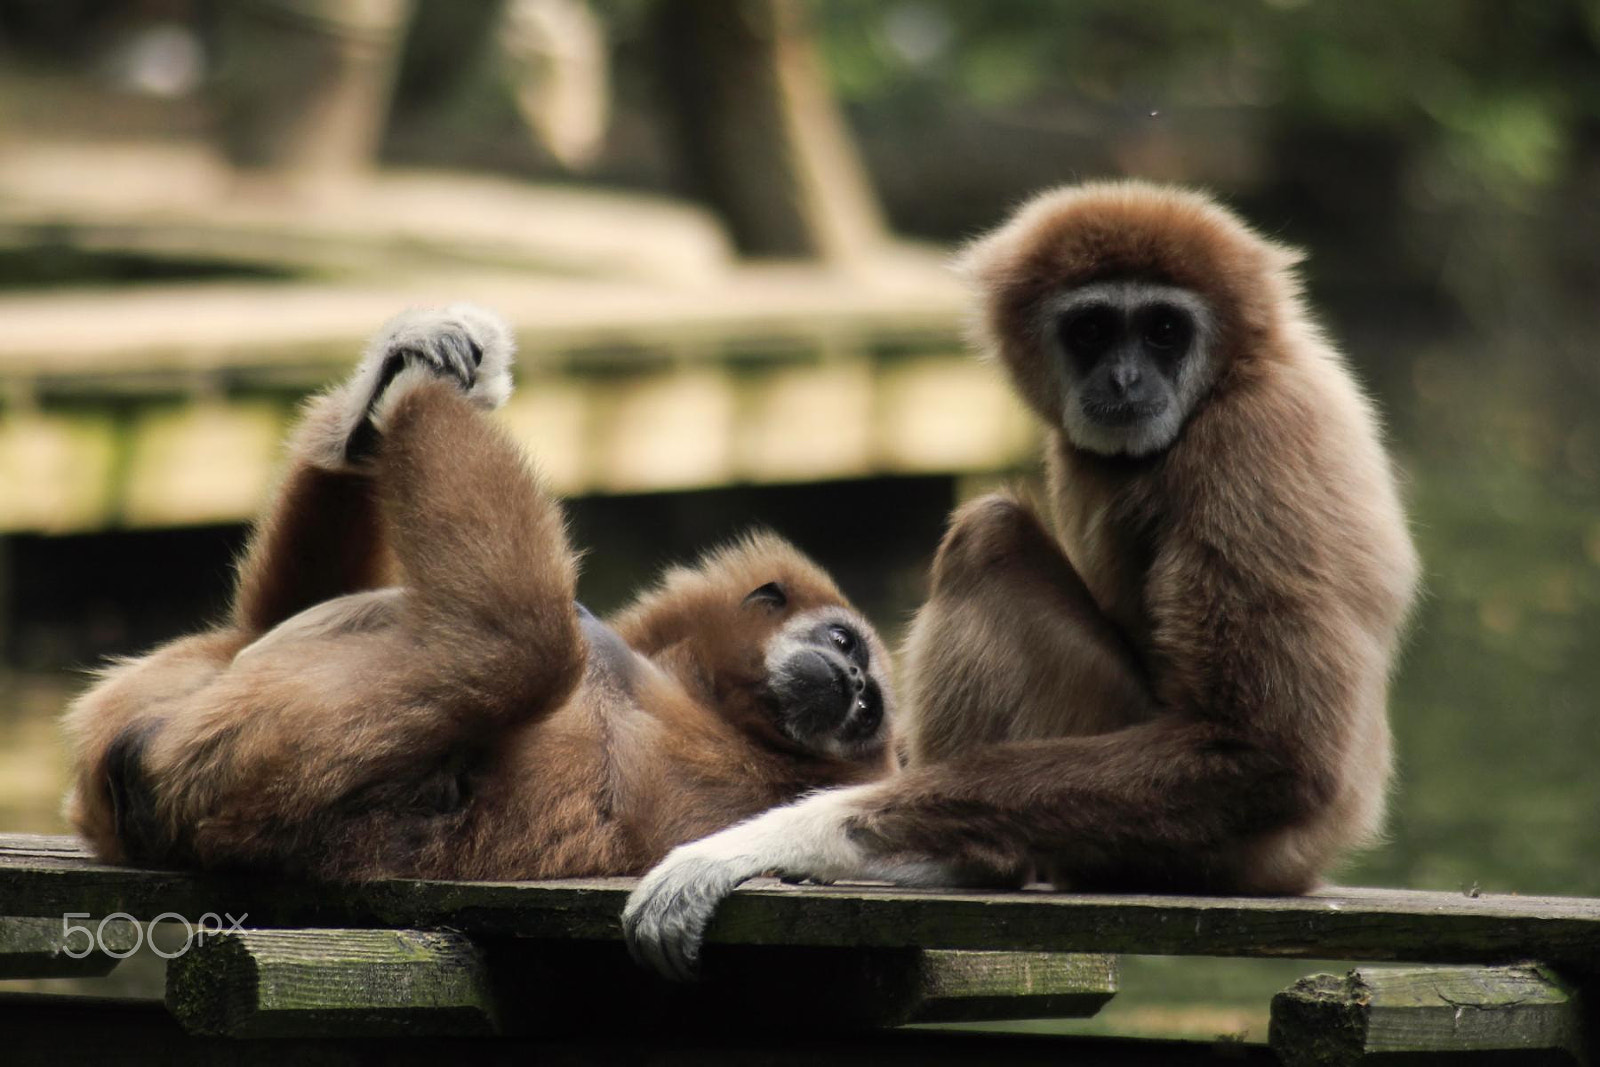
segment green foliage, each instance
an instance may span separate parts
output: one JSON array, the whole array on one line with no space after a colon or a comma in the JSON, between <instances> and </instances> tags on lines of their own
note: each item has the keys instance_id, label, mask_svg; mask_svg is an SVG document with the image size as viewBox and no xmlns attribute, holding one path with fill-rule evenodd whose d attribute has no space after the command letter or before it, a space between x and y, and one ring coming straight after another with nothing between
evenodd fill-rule
<instances>
[{"instance_id":1,"label":"green foliage","mask_svg":"<svg viewBox=\"0 0 1600 1067\"><path fill-rule=\"evenodd\" d=\"M1201 4L1172 0L1093 0L1045 4L1014 0L976 4L955 0L906 0L886 5L820 0L821 25L837 83L848 100L867 101L892 96L931 97L988 108L1098 104L1157 110L1167 107L1239 107L1267 109L1285 127L1332 126L1407 138L1419 153L1440 155L1504 197L1558 177L1566 146L1600 116L1600 8L1581 0L1517 3L1512 0L1387 0L1381 3L1317 3L1300 0L1232 0Z\"/></svg>"}]
</instances>

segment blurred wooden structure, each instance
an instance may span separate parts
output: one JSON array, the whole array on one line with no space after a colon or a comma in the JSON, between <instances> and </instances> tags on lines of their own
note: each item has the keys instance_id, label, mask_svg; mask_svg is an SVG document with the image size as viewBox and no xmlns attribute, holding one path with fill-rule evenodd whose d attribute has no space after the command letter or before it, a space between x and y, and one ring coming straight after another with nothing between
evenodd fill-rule
<instances>
[{"instance_id":1,"label":"blurred wooden structure","mask_svg":"<svg viewBox=\"0 0 1600 1067\"><path fill-rule=\"evenodd\" d=\"M168 948L167 1007L177 1021L142 1051L170 1062L211 1062L206 1038L233 1037L230 1056L347 1053L355 1063L406 1055L417 1038L469 1040L477 1052L562 1052L576 1062L637 1057L641 1048L694 1050L695 1062L749 1062L743 1038L758 1042L768 1063L783 1049L848 1062L1046 1062L1052 1042L947 1035L931 1049L923 1034L880 1031L910 1021L998 1020L1091 1015L1117 990L1114 953L1427 961L1431 966L1307 978L1274 1000L1272 1052L1286 1063L1344 1064L1404 1055L1410 1061L1456 1063L1464 1056L1538 1055L1538 1062L1583 1062L1592 1012L1581 996L1600 970L1600 900L1333 888L1291 899L910 890L885 886L787 886L767 879L739 889L708 930L702 985L665 984L635 967L621 949L619 919L631 879L593 879L522 883L389 881L352 885L316 885L99 865L73 837L0 836L0 965L6 960L6 930L26 934L12 971L39 960L37 917L74 922L53 932L81 951L98 920L139 924L213 914L224 931ZM1264 1047L1100 1046L1094 1062L1204 1062L1213 1056L1272 1062ZM101 1046L62 1039L103 1027L60 1027L27 1032L24 1047L70 1055ZM112 1023L111 1006L87 1001L57 1011L61 1023ZM0 1021L20 1020L38 1006L0 994ZM1084 1052L1071 1037L1054 1042L1057 1057ZM515 1045L479 1044L495 1034Z\"/></svg>"},{"instance_id":2,"label":"blurred wooden structure","mask_svg":"<svg viewBox=\"0 0 1600 1067\"><path fill-rule=\"evenodd\" d=\"M900 244L845 269L796 263L736 261L709 215L673 202L456 175L381 173L357 196L312 202L240 197L229 168L200 148L93 148L20 151L0 162L0 257L54 255L91 265L108 256L186 266L200 278L4 292L0 308L0 531L56 531L240 521L252 514L272 481L279 442L300 396L345 372L380 322L404 306L467 299L496 308L513 321L521 346L519 394L502 414L560 491L576 495L919 473L974 473L1008 469L1032 457L1032 430L997 373L964 353L960 339L961 292L937 253Z\"/></svg>"}]
</instances>

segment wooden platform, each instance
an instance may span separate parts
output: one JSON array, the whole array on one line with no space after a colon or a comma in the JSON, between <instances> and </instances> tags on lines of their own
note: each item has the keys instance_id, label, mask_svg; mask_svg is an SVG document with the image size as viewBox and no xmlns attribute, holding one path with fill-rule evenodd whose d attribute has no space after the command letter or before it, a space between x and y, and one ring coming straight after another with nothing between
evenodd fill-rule
<instances>
[{"instance_id":1,"label":"wooden platform","mask_svg":"<svg viewBox=\"0 0 1600 1067\"><path fill-rule=\"evenodd\" d=\"M0 974L102 974L113 960L66 951L108 916L117 947L158 918L187 925L209 912L213 934L189 938L167 956L165 1011L80 998L74 1005L0 993L0 1019L36 1057L93 1062L107 1046L92 1036L123 1025L146 1062L268 1062L290 1054L330 1062L397 1062L423 1048L598 1062L664 1054L705 1062L1043 1062L1058 1053L1079 1063L1277 1061L1295 1067L1437 1054L1437 1062L1588 1062L1600 961L1600 900L1338 888L1288 899L1010 892L919 891L878 885L793 886L762 880L737 890L710 927L701 984L667 984L627 960L618 918L633 880L595 879L510 883L395 880L359 885L322 885L115 867L96 862L75 838L0 834ZM939 1035L892 1029L907 1024L1092 1016L1117 991L1117 953L1409 961L1414 965L1307 977L1273 999L1270 1049L1254 1046ZM62 1017L63 1028L39 1027L40 1010Z\"/></svg>"},{"instance_id":2,"label":"wooden platform","mask_svg":"<svg viewBox=\"0 0 1600 1067\"><path fill-rule=\"evenodd\" d=\"M1004 950L1487 963L1530 959L1600 968L1600 899L1330 888L1305 897L1247 898L1065 894L1052 892L969 893L868 886L792 886L762 879L741 888L719 913L708 934L709 944ZM620 914L632 880L607 879L514 883L393 881L356 886L303 886L111 867L96 863L74 838L0 834L0 914L54 917L67 910L103 915L121 911L145 921L162 912L228 911L255 926L443 926L468 934L563 940L618 940Z\"/></svg>"}]
</instances>

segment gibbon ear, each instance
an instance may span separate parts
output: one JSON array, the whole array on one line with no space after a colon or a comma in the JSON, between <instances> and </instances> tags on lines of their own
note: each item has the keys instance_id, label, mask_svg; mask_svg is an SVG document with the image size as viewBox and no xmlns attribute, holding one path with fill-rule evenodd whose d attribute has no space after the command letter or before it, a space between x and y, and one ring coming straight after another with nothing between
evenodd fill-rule
<instances>
[{"instance_id":1,"label":"gibbon ear","mask_svg":"<svg viewBox=\"0 0 1600 1067\"><path fill-rule=\"evenodd\" d=\"M750 592L743 600L743 605L761 604L773 609L780 609L786 606L788 601L787 593L782 585L777 582L769 582Z\"/></svg>"}]
</instances>

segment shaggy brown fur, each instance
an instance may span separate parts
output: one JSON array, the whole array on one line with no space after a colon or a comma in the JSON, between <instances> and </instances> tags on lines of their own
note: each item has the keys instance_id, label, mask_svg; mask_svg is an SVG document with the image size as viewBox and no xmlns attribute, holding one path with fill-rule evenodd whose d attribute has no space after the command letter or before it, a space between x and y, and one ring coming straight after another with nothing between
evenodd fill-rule
<instances>
[{"instance_id":1,"label":"shaggy brown fur","mask_svg":"<svg viewBox=\"0 0 1600 1067\"><path fill-rule=\"evenodd\" d=\"M259 524L241 570L230 621L110 669L67 715L76 768L68 815L103 859L119 862L265 869L330 878L386 876L522 878L639 873L674 846L820 786L866 781L889 770L881 716L853 732L828 717L796 726L768 676L817 624L858 637L872 684L886 686L886 653L824 572L775 535L754 535L666 578L607 626L574 604L577 569L558 504L539 487L515 446L479 412L509 394L509 338L481 313L460 313L393 326L349 384L313 402L295 436L290 473ZM450 346L482 355L482 368L446 359Z\"/></svg>"},{"instance_id":2,"label":"shaggy brown fur","mask_svg":"<svg viewBox=\"0 0 1600 1067\"><path fill-rule=\"evenodd\" d=\"M1047 427L1055 535L1015 498L987 496L958 511L935 560L932 591L907 640L910 769L884 782L822 793L675 850L632 894L623 923L636 956L672 977L689 977L715 903L742 880L769 868L828 879L873 878L927 885L1052 880L1062 887L1291 894L1311 887L1332 861L1379 830L1391 762L1385 692L1418 569L1375 415L1337 355L1308 321L1291 268L1297 258L1196 193L1128 183L1046 192L969 250L965 262L981 299L979 337ZM1094 342L1161 348L1171 337L1145 331L1175 307L1192 308L1193 342L1146 365L1176 382L1177 407L1149 404L1143 414L1103 403L1095 375L1139 367L1125 346L1095 349ZM1096 333L1075 333L1093 313Z\"/></svg>"}]
</instances>

